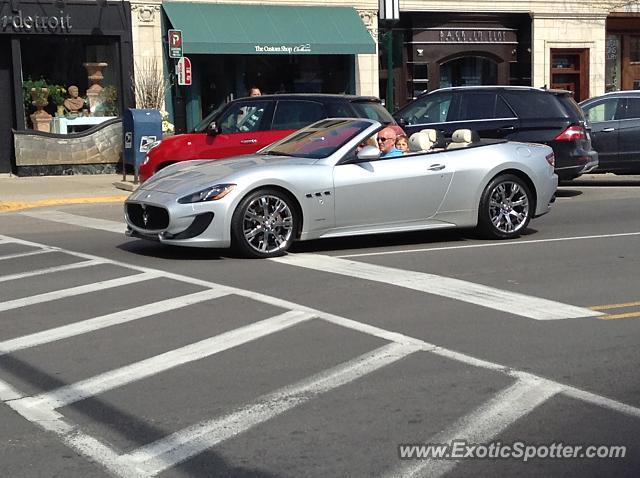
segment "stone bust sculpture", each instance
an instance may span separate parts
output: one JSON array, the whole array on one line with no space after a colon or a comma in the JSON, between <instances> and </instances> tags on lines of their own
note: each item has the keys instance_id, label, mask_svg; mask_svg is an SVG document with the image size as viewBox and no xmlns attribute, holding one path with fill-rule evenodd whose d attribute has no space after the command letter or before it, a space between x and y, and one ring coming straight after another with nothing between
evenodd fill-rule
<instances>
[{"instance_id":1,"label":"stone bust sculpture","mask_svg":"<svg viewBox=\"0 0 640 478\"><path fill-rule=\"evenodd\" d=\"M64 107L70 112L76 113L81 111L84 107L84 100L78 96L79 91L77 86L71 85L68 90L69 97L63 101Z\"/></svg>"}]
</instances>

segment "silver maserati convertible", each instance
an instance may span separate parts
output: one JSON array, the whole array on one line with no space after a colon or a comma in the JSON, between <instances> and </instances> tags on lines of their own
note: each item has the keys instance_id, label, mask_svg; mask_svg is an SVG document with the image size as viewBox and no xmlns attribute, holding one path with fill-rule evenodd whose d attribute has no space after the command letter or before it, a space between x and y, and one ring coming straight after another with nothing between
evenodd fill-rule
<instances>
[{"instance_id":1,"label":"silver maserati convertible","mask_svg":"<svg viewBox=\"0 0 640 478\"><path fill-rule=\"evenodd\" d=\"M426 130L413 134L409 140L410 150L401 156L382 157L372 141L384 126L377 121L364 119L325 119L300 130L254 154L222 160L201 160L176 163L160 171L133 193L124 204L128 235L174 245L201 247L234 247L249 257L266 258L286 253L293 241L366 234L459 227L476 227L485 237L502 239L517 237L525 230L530 220L549 211L557 186L552 149L544 145L480 139L471 130L457 130L449 141L443 141L435 130Z\"/></svg>"}]
</instances>

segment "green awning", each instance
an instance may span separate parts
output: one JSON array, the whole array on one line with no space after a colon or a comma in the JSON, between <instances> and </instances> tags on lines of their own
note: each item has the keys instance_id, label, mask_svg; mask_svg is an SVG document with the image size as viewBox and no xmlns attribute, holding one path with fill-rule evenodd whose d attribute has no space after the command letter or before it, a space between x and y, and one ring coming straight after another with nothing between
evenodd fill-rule
<instances>
[{"instance_id":1,"label":"green awning","mask_svg":"<svg viewBox=\"0 0 640 478\"><path fill-rule=\"evenodd\" d=\"M376 52L375 43L355 9L348 7L284 6L236 4L215 4L184 2L170 2L165 0L162 5L173 27L182 31L184 54L312 54L372 54Z\"/></svg>"}]
</instances>

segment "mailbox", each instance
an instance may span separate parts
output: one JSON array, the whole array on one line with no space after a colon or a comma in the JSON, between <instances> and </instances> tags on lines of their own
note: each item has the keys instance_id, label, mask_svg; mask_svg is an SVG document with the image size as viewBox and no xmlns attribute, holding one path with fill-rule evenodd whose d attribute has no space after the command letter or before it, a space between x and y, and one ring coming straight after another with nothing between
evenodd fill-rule
<instances>
[{"instance_id":1,"label":"mailbox","mask_svg":"<svg viewBox=\"0 0 640 478\"><path fill-rule=\"evenodd\" d=\"M123 119L123 158L125 171L128 164L132 167L134 172L134 182L138 183L138 173L140 164L144 161L145 156L150 147L153 143L162 139L162 117L159 110L151 109L130 109L126 109Z\"/></svg>"}]
</instances>

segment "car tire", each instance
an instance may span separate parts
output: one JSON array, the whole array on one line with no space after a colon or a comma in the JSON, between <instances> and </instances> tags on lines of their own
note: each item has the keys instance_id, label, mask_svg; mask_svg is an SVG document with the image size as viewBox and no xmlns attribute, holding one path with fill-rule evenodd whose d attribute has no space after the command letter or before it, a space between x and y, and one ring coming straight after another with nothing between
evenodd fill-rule
<instances>
[{"instance_id":1,"label":"car tire","mask_svg":"<svg viewBox=\"0 0 640 478\"><path fill-rule=\"evenodd\" d=\"M253 192L244 198L237 207L232 218L231 227L232 246L243 256L254 258L268 258L284 255L294 240L298 222L296 210L290 197L281 191L273 189L261 189Z\"/></svg>"},{"instance_id":2,"label":"car tire","mask_svg":"<svg viewBox=\"0 0 640 478\"><path fill-rule=\"evenodd\" d=\"M489 183L483 192L479 205L478 218L478 230L483 236L494 239L508 239L518 237L525 231L534 211L534 201L529 188L521 178L511 174L504 174L496 177Z\"/></svg>"}]
</instances>

